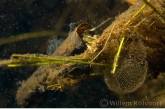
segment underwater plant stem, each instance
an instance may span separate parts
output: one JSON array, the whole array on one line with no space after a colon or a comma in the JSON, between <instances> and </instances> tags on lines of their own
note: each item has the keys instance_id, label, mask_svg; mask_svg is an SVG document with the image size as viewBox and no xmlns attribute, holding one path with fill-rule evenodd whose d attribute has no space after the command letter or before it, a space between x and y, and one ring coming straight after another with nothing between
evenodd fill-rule
<instances>
[{"instance_id":1,"label":"underwater plant stem","mask_svg":"<svg viewBox=\"0 0 165 109\"><path fill-rule=\"evenodd\" d=\"M68 35L64 32L49 31L37 31L39 32L34 32L21 34L14 36L10 36L12 37L0 39L0 45L2 45L6 44L20 41L28 39L36 38L41 37L52 36L56 34L60 36L66 36Z\"/></svg>"},{"instance_id":2,"label":"underwater plant stem","mask_svg":"<svg viewBox=\"0 0 165 109\"><path fill-rule=\"evenodd\" d=\"M114 59L113 66L111 73L114 74L118 65L118 62L120 54L122 47L122 46L124 42L125 36L123 36L120 43L119 47ZM146 6L146 4L144 4L131 18L124 24L124 28L125 27L130 24L131 20L135 18ZM147 0L147 2L150 2L150 0Z\"/></svg>"},{"instance_id":3,"label":"underwater plant stem","mask_svg":"<svg viewBox=\"0 0 165 109\"><path fill-rule=\"evenodd\" d=\"M111 72L113 75L115 72L117 67L120 54L120 53L122 49L123 44L125 37L122 37L122 39L119 46L117 53L114 59L113 66L113 70Z\"/></svg>"},{"instance_id":4,"label":"underwater plant stem","mask_svg":"<svg viewBox=\"0 0 165 109\"><path fill-rule=\"evenodd\" d=\"M133 19L146 7L146 4L145 4L132 16L130 20L127 21L124 25L125 26L127 26L131 21ZM149 0L146 1L147 3L151 1Z\"/></svg>"},{"instance_id":5,"label":"underwater plant stem","mask_svg":"<svg viewBox=\"0 0 165 109\"><path fill-rule=\"evenodd\" d=\"M86 60L76 58L72 57L74 58L68 57L70 58L64 57L55 57L47 56L47 57L43 55L44 56L30 55L31 54L25 55L18 54L14 54L13 53L12 58L16 58L12 60L14 61L10 61L12 62L7 66L10 67L18 67L30 65L31 66L49 65L50 64L58 64L71 63L75 63L87 65L105 66L110 66L107 64L97 63L85 61ZM35 59L35 63L34 61Z\"/></svg>"},{"instance_id":6,"label":"underwater plant stem","mask_svg":"<svg viewBox=\"0 0 165 109\"><path fill-rule=\"evenodd\" d=\"M12 61L10 60L0 60L0 67L8 64Z\"/></svg>"},{"instance_id":7,"label":"underwater plant stem","mask_svg":"<svg viewBox=\"0 0 165 109\"><path fill-rule=\"evenodd\" d=\"M143 0L148 6L154 10L154 12L155 12L164 20L165 20L165 16L162 15L155 7L145 0Z\"/></svg>"}]
</instances>

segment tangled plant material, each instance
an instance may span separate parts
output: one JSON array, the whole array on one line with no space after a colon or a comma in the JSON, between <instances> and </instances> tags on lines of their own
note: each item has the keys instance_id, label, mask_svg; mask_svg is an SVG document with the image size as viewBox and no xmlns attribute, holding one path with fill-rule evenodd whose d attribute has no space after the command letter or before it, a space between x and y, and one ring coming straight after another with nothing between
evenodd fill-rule
<instances>
[{"instance_id":1,"label":"tangled plant material","mask_svg":"<svg viewBox=\"0 0 165 109\"><path fill-rule=\"evenodd\" d=\"M147 56L146 58L149 63L149 67L153 68L151 69L157 68L154 66L156 63L158 68L159 65L159 70L163 70L162 66L161 68L163 62L165 61L161 60L162 57L164 53L163 51L164 47L164 33L163 29L165 26L163 25L164 23L163 19L157 16L157 15L150 7L146 7L138 16L133 19L129 25L125 28L121 28L125 22L129 20L135 12L135 10L137 10L144 4L142 1L138 1L136 5L132 7L124 13L123 13L119 16L118 16L114 22L116 26L114 28L110 38L106 46L106 48L98 58L97 61L102 59L100 58L105 57L106 57L107 64L108 63L112 64L112 61L117 51L121 38L124 36L126 37L125 46L124 44L122 52L127 52L130 41L133 40L139 39L143 42L147 52ZM103 34L95 42L92 46L93 49L96 49L94 50L87 50L85 54L86 58L89 58L89 56L96 56L102 47L108 36L113 24L112 24L104 30ZM156 8L161 12L163 12L164 8L162 5L163 5L163 1L151 1L152 4L155 4ZM121 61L122 59L122 53L121 55Z\"/></svg>"},{"instance_id":2,"label":"tangled plant material","mask_svg":"<svg viewBox=\"0 0 165 109\"><path fill-rule=\"evenodd\" d=\"M137 3L124 13L117 17L113 24L106 28L103 33L97 41L93 44L92 48L94 48L96 52L94 52L91 50L87 50L85 56L86 54L86 57L92 56L96 56L99 52L103 45L106 41L109 34L109 32L113 27L114 23L116 25L113 30L111 37L106 45L105 49L97 59L98 62L103 60L112 65L113 65L113 59L116 54L120 41L124 35L126 38L126 42L125 40L124 45L120 55L119 60L118 67L115 75L111 75L110 72L111 71L113 67L109 68L108 67L105 71L103 68L102 72L105 72L105 81L110 90L111 90L119 94L124 94L132 92L138 89L144 82L147 74L152 75L154 79L158 75L160 71L165 71L164 67L165 61L163 60L165 55L164 48L165 50L165 30L164 32L165 26L165 19L159 15L164 13L165 9L164 5L165 1L163 0L151 0L150 4L154 6L157 11L156 13L151 7L147 6L139 15L134 18L126 28L121 28L125 22L129 21L131 18L136 9L137 10L143 5L143 1L138 1ZM141 55L139 59L132 65L130 61L125 61L125 57L128 55L131 48L135 50L142 50L140 51L135 56L135 54L132 56L139 57L140 54ZM142 46L138 46L140 44L137 44L137 46L133 46L132 47L131 43L134 43L135 39L137 42L137 40L142 41ZM133 69L136 74L136 76L132 73ZM140 77L137 75L141 73ZM132 66L132 68L128 68ZM146 96L145 94L143 97ZM121 68L124 67L124 69ZM164 106L164 104L161 105ZM142 60L144 61L139 61ZM127 72L126 74L124 73ZM137 99L140 100L142 99Z\"/></svg>"}]
</instances>

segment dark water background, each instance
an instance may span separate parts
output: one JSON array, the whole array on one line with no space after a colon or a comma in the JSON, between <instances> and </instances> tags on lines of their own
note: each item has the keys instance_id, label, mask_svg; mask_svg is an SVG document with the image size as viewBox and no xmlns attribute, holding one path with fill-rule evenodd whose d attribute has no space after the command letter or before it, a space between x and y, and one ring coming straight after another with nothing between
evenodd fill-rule
<instances>
[{"instance_id":1,"label":"dark water background","mask_svg":"<svg viewBox=\"0 0 165 109\"><path fill-rule=\"evenodd\" d=\"M106 19L110 17L114 17L125 10L129 5L118 0L57 0L0 0L0 38L14 37L14 35L44 30L54 30L58 31L69 32L69 24L73 22L78 22L81 20L85 21L94 26L96 26ZM88 81L74 88L70 91L66 92L62 92L46 91L45 93L39 94L34 95L33 100L29 101L29 105L26 107L100 107L99 102L102 98L106 98L108 100L117 100L117 96L109 90L102 79L98 79L96 80ZM19 107L16 103L15 99L15 95L17 90L19 86L18 82L26 79L35 71L37 67L23 67L21 68L0 68L0 107ZM41 38L31 39L19 42L4 45L0 45L0 59L9 59L13 53L21 54L32 53L37 53L46 54L46 50L48 45L47 40L48 42L49 37ZM110 107L116 107L114 106L107 106Z\"/></svg>"}]
</instances>

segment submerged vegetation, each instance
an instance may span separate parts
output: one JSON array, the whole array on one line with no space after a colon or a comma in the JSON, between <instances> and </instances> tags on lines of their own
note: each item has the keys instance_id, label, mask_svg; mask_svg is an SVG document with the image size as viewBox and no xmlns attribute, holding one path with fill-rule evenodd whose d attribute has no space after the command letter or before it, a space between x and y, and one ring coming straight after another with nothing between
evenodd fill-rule
<instances>
[{"instance_id":1,"label":"submerged vegetation","mask_svg":"<svg viewBox=\"0 0 165 109\"><path fill-rule=\"evenodd\" d=\"M163 105L159 106L164 108L165 104L161 98L158 98L159 95L164 96L164 92L160 94L149 92L142 88L147 84L154 79L149 79L149 75L152 77L159 75L165 71L164 67L165 61L163 60L165 55L164 49L165 45L164 43L165 39L164 33L165 23L165 18L162 14L164 13L165 9L164 4L165 0L140 0L131 7L125 12L118 16L110 25L107 19L107 21L101 24L102 25L108 22L108 26L103 31L100 36L97 32L100 26L93 28L88 23L84 22L79 23L76 27L69 32L69 35L63 43L51 56L40 54L12 54L11 59L7 60L0 60L0 66L17 67L40 66L26 81L22 82L20 87L18 89L16 96L17 104L24 107L28 104L28 100L38 92L42 92L43 94L46 90L63 91L68 90L72 87L76 87L78 84L94 79L99 78L103 78L106 84L110 90L115 92L120 99L124 102L129 101L138 101L143 100L154 101L150 98L157 97L156 101L161 101ZM34 38L40 36L50 36L55 35L53 31L43 32L20 35L16 37L9 39L1 40L0 44L4 44L8 43L12 41L16 41L26 39L30 34ZM132 95L137 93L141 90L145 90L144 93L137 95L135 99ZM89 38L97 36L97 38L93 38L92 41L83 40L83 37ZM131 105L131 107L151 107L147 106ZM59 34L65 36L65 34L57 32ZM145 96L150 96L146 99L144 99ZM161 90L165 88L160 88ZM162 85L165 85L163 82ZM132 97L130 100L129 97ZM164 81L163 79L160 80Z\"/></svg>"}]
</instances>

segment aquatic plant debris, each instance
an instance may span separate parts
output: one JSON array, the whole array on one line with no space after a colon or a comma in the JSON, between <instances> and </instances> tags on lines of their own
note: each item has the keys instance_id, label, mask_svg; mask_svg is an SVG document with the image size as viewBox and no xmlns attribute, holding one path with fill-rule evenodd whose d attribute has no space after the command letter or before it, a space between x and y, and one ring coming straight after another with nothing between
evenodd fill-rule
<instances>
[{"instance_id":1,"label":"aquatic plant debris","mask_svg":"<svg viewBox=\"0 0 165 109\"><path fill-rule=\"evenodd\" d=\"M162 17L157 17L157 13L153 13L153 10L145 4L145 6L143 1L138 1L135 5L131 7L125 12L118 16L112 24L104 30L103 34L99 37L91 47L93 48L92 50L88 49L84 55L88 58L92 56L94 57L97 56L96 62L103 61L105 61L105 63L108 63L113 66L114 62L116 63L117 61L112 61L118 51L120 51L120 55L118 55L118 60L118 64L115 65L119 67L120 68L113 67L111 70L111 68L103 69L105 81L109 89L119 94L124 94L133 92L139 88L144 82L146 78L147 73L151 73L147 71L149 70L147 69L153 69L151 70L156 71L155 74L156 76L159 71L164 71L163 63L165 63L165 61L160 58L164 57L165 53L163 52L165 47L164 40L165 40L164 35L165 34L164 30L165 26L164 21L160 18ZM128 60L130 59L126 59L126 57L131 49L131 47L130 43L134 43L138 40L139 40L137 45L137 47L140 43L141 47L135 49L139 50L138 49L142 50L142 51L136 54L130 56L133 57L137 57L141 54L143 60L141 66L141 60L140 62L137 58L137 62L133 61L134 59ZM162 12L163 12L164 8L162 5L164 4L164 1L159 0L157 1L151 1L151 4L155 4L155 8ZM140 71L139 72L141 76L141 79L135 79L135 81L133 81L133 74L130 78L126 78L130 75L125 74L127 71L128 70L128 73L137 72L134 70ZM121 39L125 36L125 40L122 49L118 49L121 44ZM112 72L113 68L115 68L117 73L116 75L112 76L111 74L107 74L107 73L111 73L110 69ZM108 39L108 43L106 43L111 29L113 28L110 39ZM121 77L115 76L119 75L119 71L122 74L123 72L123 76L121 75ZM103 44L106 44L106 48L102 51L102 48L104 48ZM133 69L129 70L129 66ZM125 78L124 74L128 76ZM100 54L100 50L101 51L103 52ZM124 70L125 67L127 70ZM134 10L138 10L137 12ZM135 65L137 68L135 69ZM112 26L115 25L114 27Z\"/></svg>"},{"instance_id":2,"label":"aquatic plant debris","mask_svg":"<svg viewBox=\"0 0 165 109\"><path fill-rule=\"evenodd\" d=\"M49 65L50 63L48 62L46 66L40 66L25 82L18 88L16 96L17 104L21 106L24 106L28 104L25 100L29 98L33 95L38 91L41 92L43 92L48 89L47 85L50 86L53 84L58 84L60 77L57 76L63 73L66 73L67 70L71 70L74 66L76 69L77 64L68 64L63 67L59 68L58 66L54 65ZM85 47L84 44L81 39L82 39L82 34L85 30L90 28L90 25L86 23L81 23L83 24L78 25L78 27L74 29L74 31L69 32L69 36L66 39L56 50L52 55L53 56L69 56L79 54L83 52ZM60 87L60 89L57 87L53 87L57 90L63 90ZM85 66L81 68L84 69L89 66ZM70 84L66 83L65 82L67 88L67 85L70 86ZM79 42L80 41L82 42ZM83 45L80 45L81 44ZM58 62L59 64L59 61ZM65 81L65 78L64 79Z\"/></svg>"},{"instance_id":3,"label":"aquatic plant debris","mask_svg":"<svg viewBox=\"0 0 165 109\"><path fill-rule=\"evenodd\" d=\"M82 39L83 33L87 28L79 30L84 30L79 32L77 28L71 32L75 32L70 34L73 37L68 37L60 47L54 52L52 56L65 56L67 57L71 55L77 57L75 56L79 56L90 60L94 57L101 51L104 46L105 42L107 42L104 50L100 54L94 61L97 62L110 65L108 66L113 66L114 58L122 41L121 40L124 35L125 39L122 48L118 57L117 67L115 72L113 75L111 74L112 68L108 67L102 67L99 69L100 75L104 75L105 81L109 89L119 94L124 94L133 92L143 84L146 78L147 73L151 73L148 71L157 71L156 74L160 71L165 71L164 64L165 64L164 57L165 53L164 52L165 45L164 43L165 41L164 22L161 17L158 17L157 13L154 13L152 8L147 7L132 20L132 17L137 10L142 9L141 6L145 3L141 0L138 0L136 4L129 8L128 10L117 17L114 22L105 29L98 39L94 40L91 45L91 49L86 48L85 44ZM18 89L16 97L17 103L22 106L25 106L27 103L26 99L31 98L37 92L43 92L46 90L59 90L63 91L75 85L80 83L85 78L93 74L89 74L86 69L90 70L94 67L91 66L72 63L68 63L63 66L51 65L51 63L46 66L42 66L34 72L32 76L22 83L22 86ZM155 8L161 13L165 10L164 7L164 0L158 0L156 1L152 0L150 4L154 4ZM124 28L120 28L129 20L131 19L130 23ZM110 30L112 30L111 37L107 40L110 33ZM83 42L77 43L73 39L79 41ZM70 43L73 48L68 48L70 47ZM84 24L84 25L88 27L88 24ZM113 27L114 23L116 25ZM135 77L139 77L138 79Z\"/></svg>"}]
</instances>

